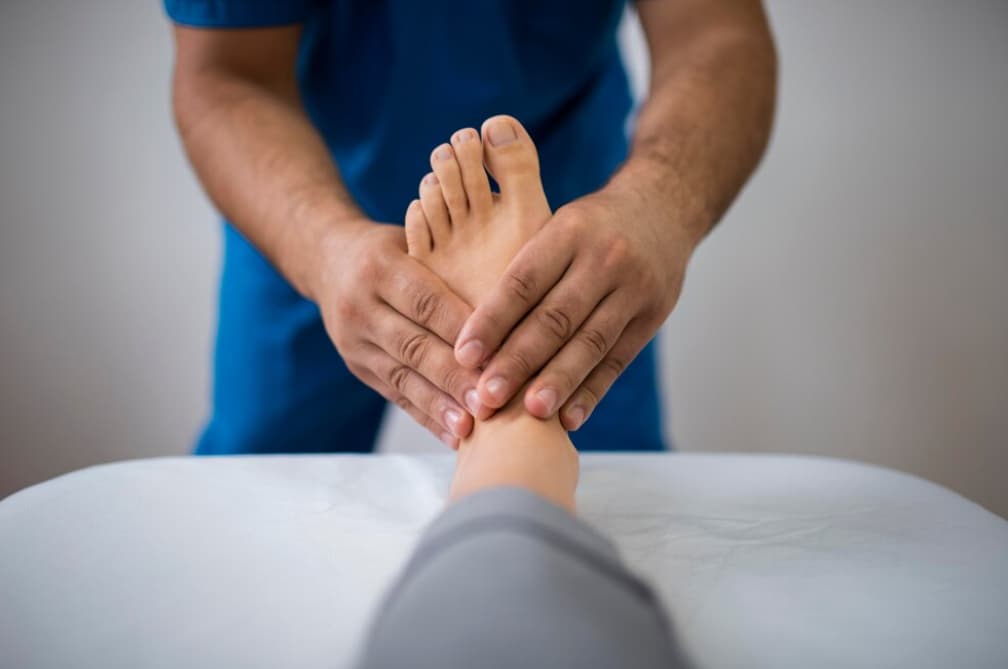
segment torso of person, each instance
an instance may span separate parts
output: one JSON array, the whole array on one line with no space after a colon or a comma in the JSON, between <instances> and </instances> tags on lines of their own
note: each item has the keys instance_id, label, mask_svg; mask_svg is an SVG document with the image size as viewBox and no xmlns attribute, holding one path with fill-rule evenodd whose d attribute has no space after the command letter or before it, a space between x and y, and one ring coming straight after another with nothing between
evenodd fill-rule
<instances>
[{"instance_id":1,"label":"torso of person","mask_svg":"<svg viewBox=\"0 0 1008 669\"><path fill-rule=\"evenodd\" d=\"M512 114L525 124L539 147L544 185L553 208L601 186L627 154L625 123L632 103L615 36L625 3L620 0L446 0L438 3L415 0L338 0L315 3L306 21L297 64L304 107L326 141L352 195L369 216L381 221L400 222L406 206L416 195L418 181L429 169L429 152L461 127L479 127L484 119L495 114Z\"/></svg>"}]
</instances>

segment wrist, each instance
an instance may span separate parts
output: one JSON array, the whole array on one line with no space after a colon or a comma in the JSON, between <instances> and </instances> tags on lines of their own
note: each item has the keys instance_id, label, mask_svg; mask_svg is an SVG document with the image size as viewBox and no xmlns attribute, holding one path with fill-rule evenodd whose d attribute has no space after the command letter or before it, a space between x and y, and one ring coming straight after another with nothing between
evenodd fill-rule
<instances>
[{"instance_id":1,"label":"wrist","mask_svg":"<svg viewBox=\"0 0 1008 669\"><path fill-rule=\"evenodd\" d=\"M293 281L296 289L309 300L318 303L329 281L333 269L340 266L354 240L362 233L372 229L378 224L360 215L359 217L334 218L321 223L306 242L305 248L300 252L295 251L292 255L303 259L298 272L299 277Z\"/></svg>"},{"instance_id":2,"label":"wrist","mask_svg":"<svg viewBox=\"0 0 1008 669\"><path fill-rule=\"evenodd\" d=\"M648 232L658 247L684 258L689 258L713 224L698 203L682 193L681 179L669 165L648 157L630 159L613 177L599 193L614 201L628 203L629 210L623 220L637 222L650 228Z\"/></svg>"}]
</instances>

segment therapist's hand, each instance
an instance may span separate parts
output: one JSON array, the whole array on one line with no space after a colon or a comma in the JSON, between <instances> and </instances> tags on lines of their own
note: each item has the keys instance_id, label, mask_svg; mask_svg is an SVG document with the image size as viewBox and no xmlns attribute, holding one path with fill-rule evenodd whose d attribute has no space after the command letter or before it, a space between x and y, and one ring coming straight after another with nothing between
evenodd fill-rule
<instances>
[{"instance_id":1,"label":"therapist's hand","mask_svg":"<svg viewBox=\"0 0 1008 669\"><path fill-rule=\"evenodd\" d=\"M462 367L455 361L451 345L472 309L446 286L439 277L407 254L403 227L365 222L345 228L325 242L323 270L315 294L328 334L352 373L388 400L398 405L453 449L472 430L473 418L462 408L466 391L475 390L479 373Z\"/></svg>"},{"instance_id":2,"label":"therapist's hand","mask_svg":"<svg viewBox=\"0 0 1008 669\"><path fill-rule=\"evenodd\" d=\"M477 306L456 341L456 358L470 369L484 366L478 387L482 403L494 409L502 407L531 379L523 397L527 411L544 419L558 413L566 430L579 429L621 372L647 344L673 308L680 293L685 267L698 239L687 235L674 219L675 208L658 193L646 193L643 184L609 187L564 206L519 252L490 296Z\"/></svg>"}]
</instances>

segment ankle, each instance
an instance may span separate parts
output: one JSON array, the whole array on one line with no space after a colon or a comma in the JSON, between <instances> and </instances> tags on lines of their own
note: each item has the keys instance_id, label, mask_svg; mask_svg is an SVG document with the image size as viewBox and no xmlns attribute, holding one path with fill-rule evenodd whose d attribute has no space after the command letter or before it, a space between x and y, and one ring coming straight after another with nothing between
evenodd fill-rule
<instances>
[{"instance_id":1,"label":"ankle","mask_svg":"<svg viewBox=\"0 0 1008 669\"><path fill-rule=\"evenodd\" d=\"M456 473L452 486L450 498L454 500L482 489L507 485L525 488L573 512L574 508L574 494L578 478L579 464L577 451L557 418L543 421L528 414L520 400L513 402L485 421L478 421L470 437L463 441L459 449Z\"/></svg>"}]
</instances>

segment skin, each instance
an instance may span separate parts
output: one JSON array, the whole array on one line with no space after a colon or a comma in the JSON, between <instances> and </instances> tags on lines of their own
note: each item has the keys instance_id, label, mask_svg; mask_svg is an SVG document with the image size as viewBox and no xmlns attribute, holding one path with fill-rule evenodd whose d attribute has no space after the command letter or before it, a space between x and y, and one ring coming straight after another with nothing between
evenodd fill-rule
<instances>
[{"instance_id":1,"label":"skin","mask_svg":"<svg viewBox=\"0 0 1008 669\"><path fill-rule=\"evenodd\" d=\"M564 206L516 255L497 283L477 305L468 303L431 270L408 255L403 228L370 221L349 196L320 136L310 123L298 97L295 70L300 27L224 31L175 27L174 112L184 146L212 201L305 297L318 304L328 333L352 373L455 448L473 430L473 416L485 418L523 392L524 407L542 419L558 415L569 430L580 427L619 374L657 330L676 303L689 257L741 188L766 146L773 113L776 64L772 40L759 0L650 0L637 3L652 59L651 92L640 113L630 157L602 190Z\"/></svg>"},{"instance_id":2,"label":"skin","mask_svg":"<svg viewBox=\"0 0 1008 669\"><path fill-rule=\"evenodd\" d=\"M298 95L295 66L301 27L237 30L207 30L175 26L176 59L173 82L174 112L181 139L200 180L216 207L257 247L302 295L318 304L328 333L352 373L453 447L472 430L472 416L461 408L465 392L475 390L478 373L461 368L454 360L451 344L472 307L449 289L439 277L407 255L403 228L369 221L349 195L322 139L305 113Z\"/></svg>"},{"instance_id":3,"label":"skin","mask_svg":"<svg viewBox=\"0 0 1008 669\"><path fill-rule=\"evenodd\" d=\"M490 293L514 256L550 220L551 212L540 180L538 159L532 139L516 119L500 115L484 122L481 135L469 127L454 133L450 143L440 145L431 154L432 171L420 182L420 199L412 202L405 215L405 229L409 254L431 269L470 303L480 303ZM577 452L557 416L543 420L530 416L518 397L485 420L477 420L473 432L461 442L449 499L455 500L480 490L501 486L518 486L531 491L572 512L579 467ZM500 186L500 194L491 194L485 164Z\"/></svg>"},{"instance_id":4,"label":"skin","mask_svg":"<svg viewBox=\"0 0 1008 669\"><path fill-rule=\"evenodd\" d=\"M479 387L481 402L492 408L503 406L524 386L524 404L531 414L544 418L560 414L564 426L573 431L581 426L622 371L654 335L677 302L690 256L732 201L759 160L768 139L773 114L776 64L774 47L760 2L681 0L677 2L639 2L637 6L652 58L651 92L641 110L629 158L602 190L563 206L515 258L494 290L480 303L463 328L455 350L460 363L474 369L484 365Z\"/></svg>"}]
</instances>

